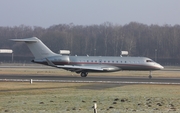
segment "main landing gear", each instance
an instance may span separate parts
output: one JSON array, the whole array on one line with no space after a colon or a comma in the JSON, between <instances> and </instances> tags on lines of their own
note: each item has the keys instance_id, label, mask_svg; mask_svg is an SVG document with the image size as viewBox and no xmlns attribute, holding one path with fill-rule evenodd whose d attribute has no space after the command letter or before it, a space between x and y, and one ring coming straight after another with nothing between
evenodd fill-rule
<instances>
[{"instance_id":1,"label":"main landing gear","mask_svg":"<svg viewBox=\"0 0 180 113\"><path fill-rule=\"evenodd\" d=\"M81 77L86 77L88 74L88 72L81 72Z\"/></svg>"},{"instance_id":2,"label":"main landing gear","mask_svg":"<svg viewBox=\"0 0 180 113\"><path fill-rule=\"evenodd\" d=\"M152 71L150 71L149 74L149 79L153 78L152 77Z\"/></svg>"}]
</instances>

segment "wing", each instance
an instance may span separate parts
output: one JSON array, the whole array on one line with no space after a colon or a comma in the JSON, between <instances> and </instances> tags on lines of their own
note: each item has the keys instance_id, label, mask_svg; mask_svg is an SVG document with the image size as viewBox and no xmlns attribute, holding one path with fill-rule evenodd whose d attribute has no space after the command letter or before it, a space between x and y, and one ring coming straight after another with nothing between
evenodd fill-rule
<instances>
[{"instance_id":1,"label":"wing","mask_svg":"<svg viewBox=\"0 0 180 113\"><path fill-rule=\"evenodd\" d=\"M77 72L84 72L82 71L91 72L110 72L117 71L121 70L121 69L115 66L108 65L98 64L92 64L94 65L90 64L76 65L55 65L50 61L47 59L46 60L49 66L51 66L64 69L70 71L79 73Z\"/></svg>"},{"instance_id":2,"label":"wing","mask_svg":"<svg viewBox=\"0 0 180 113\"><path fill-rule=\"evenodd\" d=\"M57 68L61 68L69 71L78 72L86 71L87 72L109 72L118 71L121 69L119 68L114 66L106 65L96 64L98 65L92 64L94 65L88 64L84 65L57 65Z\"/></svg>"}]
</instances>

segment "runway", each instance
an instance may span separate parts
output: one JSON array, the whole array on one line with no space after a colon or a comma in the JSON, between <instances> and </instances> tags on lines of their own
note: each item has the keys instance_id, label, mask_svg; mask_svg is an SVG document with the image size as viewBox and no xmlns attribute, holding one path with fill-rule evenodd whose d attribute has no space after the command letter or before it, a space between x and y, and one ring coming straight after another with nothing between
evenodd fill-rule
<instances>
[{"instance_id":1,"label":"runway","mask_svg":"<svg viewBox=\"0 0 180 113\"><path fill-rule=\"evenodd\" d=\"M180 85L180 78L155 78L155 77L151 79L144 77L123 77L99 76L92 76L84 77L64 75L65 76L56 76L50 75L46 76L42 75L8 75L0 75L0 81L30 81L31 79L35 82L66 82L85 83L106 83L123 84L168 84Z\"/></svg>"}]
</instances>

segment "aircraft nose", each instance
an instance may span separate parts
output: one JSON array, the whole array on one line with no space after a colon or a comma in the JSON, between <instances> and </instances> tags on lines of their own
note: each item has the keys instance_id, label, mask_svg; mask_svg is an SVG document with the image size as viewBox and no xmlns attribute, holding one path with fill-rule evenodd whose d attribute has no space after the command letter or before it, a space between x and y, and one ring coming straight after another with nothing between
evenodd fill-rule
<instances>
[{"instance_id":1,"label":"aircraft nose","mask_svg":"<svg viewBox=\"0 0 180 113\"><path fill-rule=\"evenodd\" d=\"M162 66L159 68L164 69L164 67Z\"/></svg>"},{"instance_id":2,"label":"aircraft nose","mask_svg":"<svg viewBox=\"0 0 180 113\"><path fill-rule=\"evenodd\" d=\"M160 70L165 68L163 66L159 64L159 66L158 66Z\"/></svg>"}]
</instances>

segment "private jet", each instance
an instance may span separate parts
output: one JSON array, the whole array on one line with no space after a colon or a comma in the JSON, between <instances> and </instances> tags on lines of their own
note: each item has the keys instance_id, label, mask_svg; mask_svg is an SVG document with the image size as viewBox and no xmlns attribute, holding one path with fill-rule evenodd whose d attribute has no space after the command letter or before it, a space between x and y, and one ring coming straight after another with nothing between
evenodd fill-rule
<instances>
[{"instance_id":1,"label":"private jet","mask_svg":"<svg viewBox=\"0 0 180 113\"><path fill-rule=\"evenodd\" d=\"M36 37L30 37L32 38L20 39L9 39L16 42L25 42L35 58L32 61L32 62L50 66L67 70L68 71L75 72L81 75L81 77L85 77L91 72L113 72L127 70L134 70L149 71L149 78L153 78L152 77L151 71L164 69L162 68L165 68L159 64L155 62L151 59L146 57L128 57L130 56L125 57L117 56L118 57L112 56L73 56L58 54L51 51L41 40Z\"/></svg>"}]
</instances>

